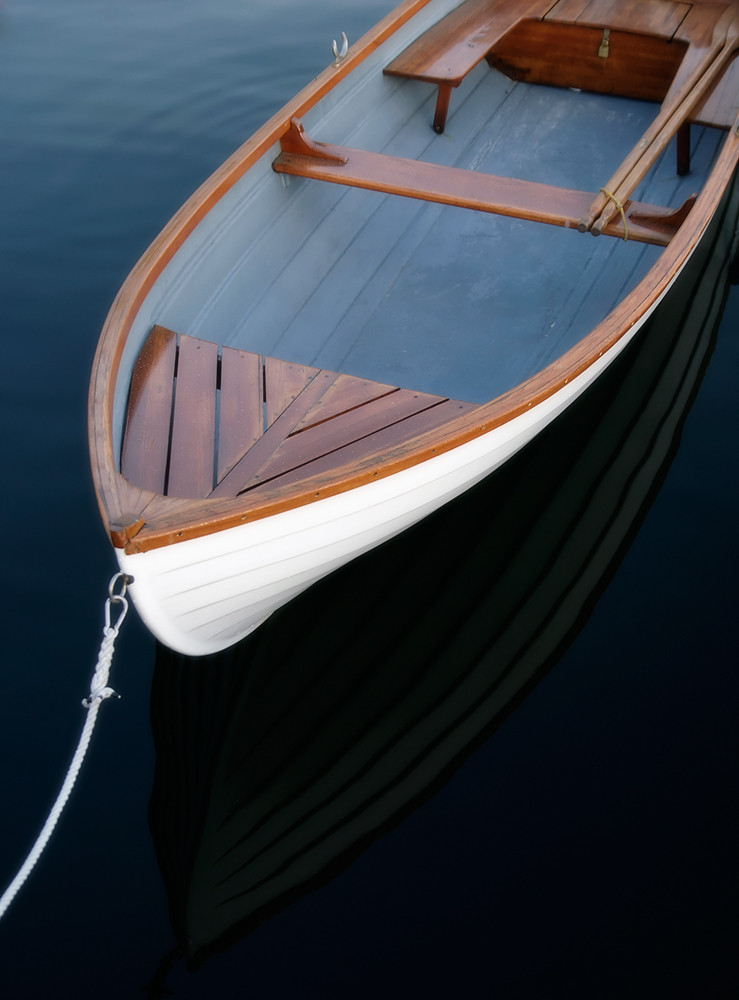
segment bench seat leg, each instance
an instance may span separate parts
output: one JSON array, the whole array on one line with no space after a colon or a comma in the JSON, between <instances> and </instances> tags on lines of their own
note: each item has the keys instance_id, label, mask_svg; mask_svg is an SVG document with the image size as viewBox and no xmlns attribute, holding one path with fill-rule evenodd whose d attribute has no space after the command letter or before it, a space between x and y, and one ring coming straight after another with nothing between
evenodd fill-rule
<instances>
[{"instance_id":1,"label":"bench seat leg","mask_svg":"<svg viewBox=\"0 0 739 1000\"><path fill-rule=\"evenodd\" d=\"M451 85L440 83L433 125L434 131L439 134L444 132L450 101L451 93Z\"/></svg>"},{"instance_id":2,"label":"bench seat leg","mask_svg":"<svg viewBox=\"0 0 739 1000\"><path fill-rule=\"evenodd\" d=\"M677 132L677 175L682 176L690 173L690 147L691 143L690 122L684 122L679 128Z\"/></svg>"}]
</instances>

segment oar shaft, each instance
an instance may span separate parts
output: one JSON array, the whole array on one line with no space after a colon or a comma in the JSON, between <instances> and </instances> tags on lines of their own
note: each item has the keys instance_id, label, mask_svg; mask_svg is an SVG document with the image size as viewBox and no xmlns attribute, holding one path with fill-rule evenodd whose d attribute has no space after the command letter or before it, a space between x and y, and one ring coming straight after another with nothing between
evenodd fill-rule
<instances>
[{"instance_id":1,"label":"oar shaft","mask_svg":"<svg viewBox=\"0 0 739 1000\"><path fill-rule=\"evenodd\" d=\"M715 26L712 41L699 56L694 56L694 65L647 129L638 143L634 146L604 187L622 202L627 195L621 196L625 181L643 158L648 156L650 167L658 153L653 156L652 147L656 140L660 140L664 130L676 122L673 130L669 134L669 138L687 118L695 105L693 98L698 88L709 74L711 83L730 55L735 50L737 38L736 21L725 22L732 12L727 11ZM587 213L578 224L579 231L584 232L592 228L597 234L603 227L596 229L594 224L604 210L611 219L617 209L615 205L602 191L594 200ZM698 101L706 90L701 91ZM688 52L684 59L691 58Z\"/></svg>"},{"instance_id":2,"label":"oar shaft","mask_svg":"<svg viewBox=\"0 0 739 1000\"><path fill-rule=\"evenodd\" d=\"M648 172L679 129L690 117L725 67L728 61L739 46L739 37L732 37L727 43L718 59L714 61L690 94L668 119L643 153L616 187L607 189L615 196L612 200L601 194L604 204L599 215L593 223L590 231L598 236L614 217L618 210L616 202L625 202Z\"/></svg>"}]
</instances>

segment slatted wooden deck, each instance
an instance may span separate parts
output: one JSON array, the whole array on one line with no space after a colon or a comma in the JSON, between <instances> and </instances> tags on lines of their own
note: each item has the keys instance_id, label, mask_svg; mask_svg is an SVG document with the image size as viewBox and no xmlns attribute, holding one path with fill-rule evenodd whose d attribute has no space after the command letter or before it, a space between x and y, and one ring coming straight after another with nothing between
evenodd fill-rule
<instances>
[{"instance_id":1,"label":"slatted wooden deck","mask_svg":"<svg viewBox=\"0 0 739 1000\"><path fill-rule=\"evenodd\" d=\"M360 459L363 454L404 443L475 408L474 404L384 384L218 345L154 326L135 365L130 392L120 471L134 486L164 495L183 498L232 497L268 482L283 484Z\"/></svg>"}]
</instances>

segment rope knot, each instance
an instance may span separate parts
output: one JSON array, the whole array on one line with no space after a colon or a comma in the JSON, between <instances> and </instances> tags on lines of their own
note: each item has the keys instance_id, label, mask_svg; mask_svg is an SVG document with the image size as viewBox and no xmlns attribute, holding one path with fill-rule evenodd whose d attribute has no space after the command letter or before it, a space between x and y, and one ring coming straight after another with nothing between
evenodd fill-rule
<instances>
[{"instance_id":1,"label":"rope knot","mask_svg":"<svg viewBox=\"0 0 739 1000\"><path fill-rule=\"evenodd\" d=\"M91 691L89 697L82 700L82 704L85 708L89 708L96 702L101 702L106 699L112 697L120 698L120 696L115 690L107 686L106 687L98 688Z\"/></svg>"},{"instance_id":2,"label":"rope knot","mask_svg":"<svg viewBox=\"0 0 739 1000\"><path fill-rule=\"evenodd\" d=\"M606 195L609 199L613 201L621 215L624 227L624 233L623 240L628 242L628 228L624 206L612 193L602 186L599 190Z\"/></svg>"}]
</instances>

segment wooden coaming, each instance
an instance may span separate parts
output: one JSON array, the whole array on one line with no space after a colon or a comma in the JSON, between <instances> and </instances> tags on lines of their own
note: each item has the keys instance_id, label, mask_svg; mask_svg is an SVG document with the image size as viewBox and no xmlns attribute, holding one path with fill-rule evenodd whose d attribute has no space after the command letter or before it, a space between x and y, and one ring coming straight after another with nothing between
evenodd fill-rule
<instances>
[{"instance_id":1,"label":"wooden coaming","mask_svg":"<svg viewBox=\"0 0 739 1000\"><path fill-rule=\"evenodd\" d=\"M708 224L739 162L739 135L734 121L718 160L690 214L648 275L586 338L547 367L506 394L444 423L441 430L419 428L418 434L400 442L378 441L376 451L366 450L359 459L347 453L343 465L289 482L277 479L237 498L174 499L151 489L133 485L116 469L112 429L113 394L124 346L136 314L158 276L195 227L248 168L288 132L292 117L300 117L398 28L427 4L428 0L407 0L350 50L344 62L325 71L243 145L184 205L140 260L120 290L104 326L93 365L89 411L90 442L93 476L101 512L114 543L133 553L208 534L334 495L398 472L454 448L501 425L553 395L616 344L625 333L654 306L678 274Z\"/></svg>"}]
</instances>

